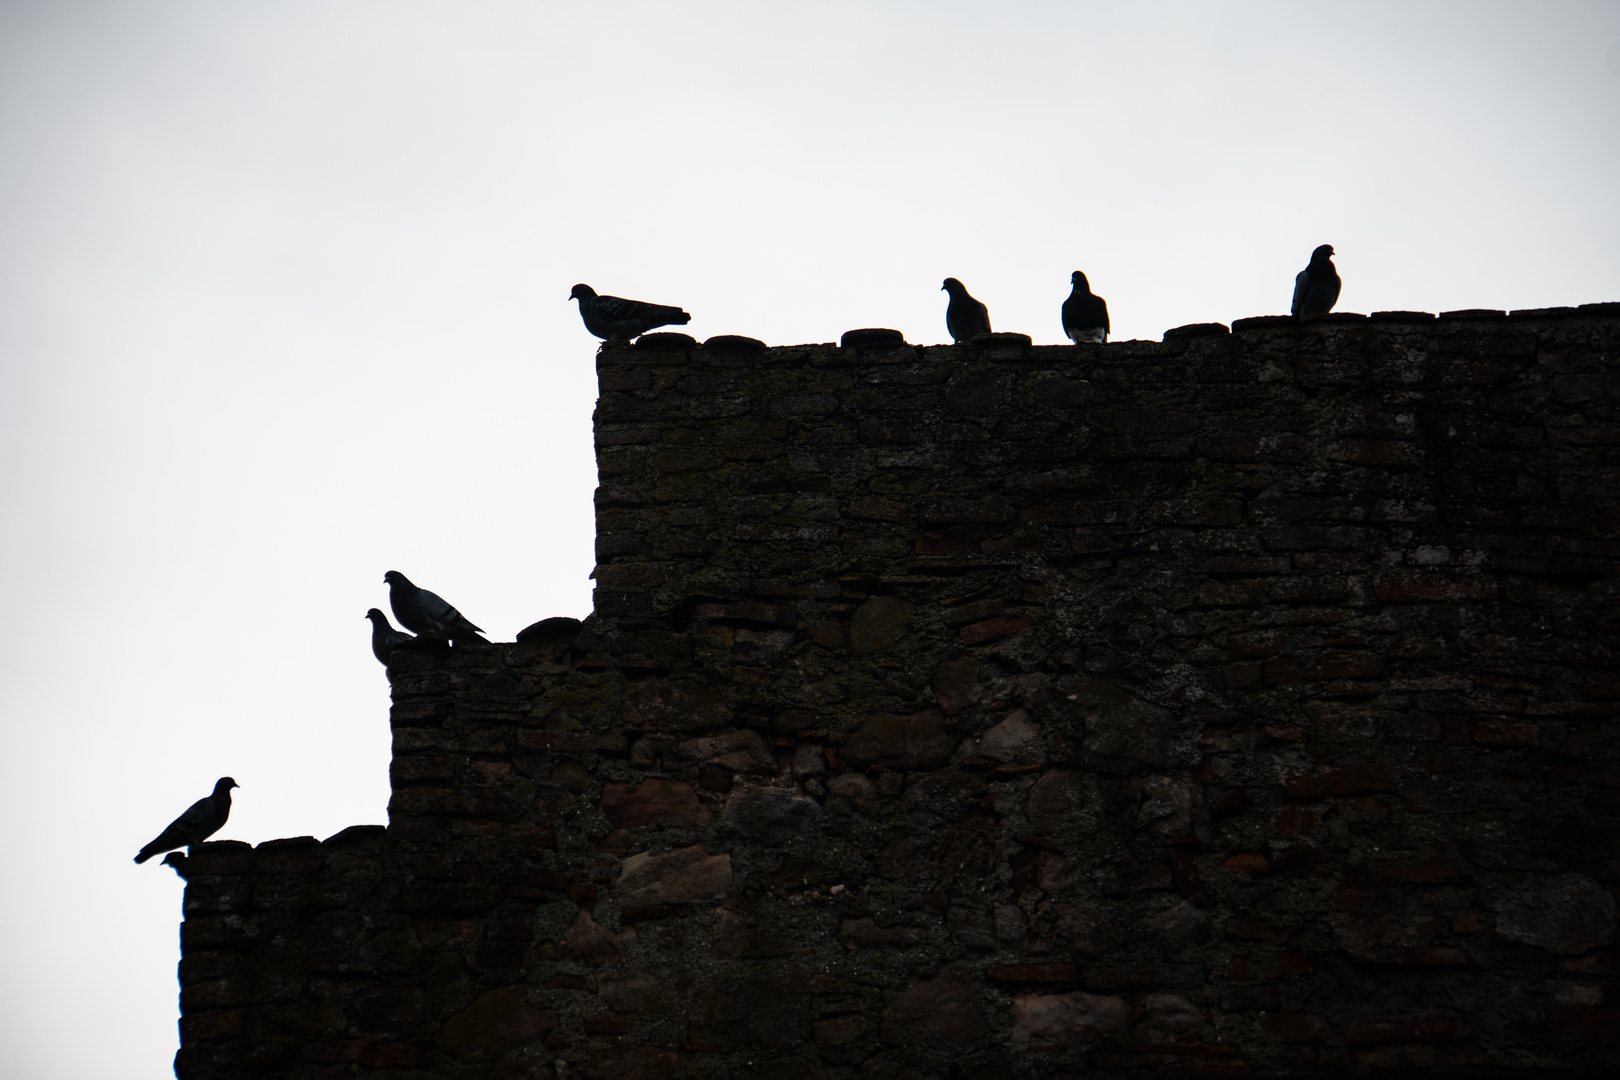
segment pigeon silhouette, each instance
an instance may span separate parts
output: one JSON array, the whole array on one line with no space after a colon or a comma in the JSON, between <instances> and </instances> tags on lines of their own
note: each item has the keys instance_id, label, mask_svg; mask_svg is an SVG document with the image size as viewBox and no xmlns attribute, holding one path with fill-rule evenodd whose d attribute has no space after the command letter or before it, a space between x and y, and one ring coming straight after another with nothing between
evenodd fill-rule
<instances>
[{"instance_id":1,"label":"pigeon silhouette","mask_svg":"<svg viewBox=\"0 0 1620 1080\"><path fill-rule=\"evenodd\" d=\"M1331 259L1335 251L1331 245L1323 244L1314 250L1307 267L1297 275L1290 313L1301 319L1306 316L1324 314L1332 310L1340 294L1341 280Z\"/></svg>"},{"instance_id":2,"label":"pigeon silhouette","mask_svg":"<svg viewBox=\"0 0 1620 1080\"><path fill-rule=\"evenodd\" d=\"M949 292L949 300L946 313L947 328L955 343L961 344L976 335L991 332L991 325L986 305L973 298L958 279L952 277L944 280L941 290Z\"/></svg>"},{"instance_id":3,"label":"pigeon silhouette","mask_svg":"<svg viewBox=\"0 0 1620 1080\"><path fill-rule=\"evenodd\" d=\"M679 307L654 304L607 295L599 295L587 284L577 284L571 289L570 300L579 300L579 311L585 326L591 334L605 340L630 339L664 325L684 325L690 322L690 315Z\"/></svg>"},{"instance_id":4,"label":"pigeon silhouette","mask_svg":"<svg viewBox=\"0 0 1620 1080\"><path fill-rule=\"evenodd\" d=\"M365 615L372 623L371 645L375 658L386 667L390 650L395 646L415 639L412 635L396 629L389 623L385 614L376 608L370 608Z\"/></svg>"},{"instance_id":5,"label":"pigeon silhouette","mask_svg":"<svg viewBox=\"0 0 1620 1080\"><path fill-rule=\"evenodd\" d=\"M162 864L170 866L181 879L189 881L189 873L187 869L188 856L180 851L171 851L162 859Z\"/></svg>"},{"instance_id":6,"label":"pigeon silhouette","mask_svg":"<svg viewBox=\"0 0 1620 1080\"><path fill-rule=\"evenodd\" d=\"M222 777L216 783L211 795L197 801L167 827L152 841L143 847L134 859L137 864L145 862L156 854L201 843L216 832L226 823L231 807L230 790L239 786L231 777Z\"/></svg>"},{"instance_id":7,"label":"pigeon silhouette","mask_svg":"<svg viewBox=\"0 0 1620 1080\"><path fill-rule=\"evenodd\" d=\"M385 573L384 581L390 586L390 602L394 615L405 628L420 634L430 634L450 639L452 643L471 637L480 640L481 629L469 621L455 608L433 592L418 588L398 571L391 570Z\"/></svg>"},{"instance_id":8,"label":"pigeon silhouette","mask_svg":"<svg viewBox=\"0 0 1620 1080\"><path fill-rule=\"evenodd\" d=\"M1061 309L1062 325L1066 336L1075 343L1088 342L1105 343L1111 328L1106 301L1092 293L1085 274L1077 270L1071 274L1072 290L1070 295L1064 302Z\"/></svg>"}]
</instances>

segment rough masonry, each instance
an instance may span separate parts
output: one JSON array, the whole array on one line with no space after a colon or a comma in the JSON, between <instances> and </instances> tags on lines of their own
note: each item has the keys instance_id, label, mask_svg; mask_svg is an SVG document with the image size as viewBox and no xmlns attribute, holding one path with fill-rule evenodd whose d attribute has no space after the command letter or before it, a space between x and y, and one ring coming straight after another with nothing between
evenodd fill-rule
<instances>
[{"instance_id":1,"label":"rough masonry","mask_svg":"<svg viewBox=\"0 0 1620 1080\"><path fill-rule=\"evenodd\" d=\"M1411 1068L1596 1070L1620 1066L1615 897L1620 865L1620 304L1532 312L1380 313L1181 327L1160 341L1034 348L1020 334L925 349L886 331L853 331L842 343L771 349L748 339L656 334L599 352L597 602L583 628L537 627L513 644L402 647L392 657L393 792L388 822L331 837L201 845L187 866L177 1076L496 1080L681 1077L882 1080L1309 1075Z\"/></svg>"}]
</instances>

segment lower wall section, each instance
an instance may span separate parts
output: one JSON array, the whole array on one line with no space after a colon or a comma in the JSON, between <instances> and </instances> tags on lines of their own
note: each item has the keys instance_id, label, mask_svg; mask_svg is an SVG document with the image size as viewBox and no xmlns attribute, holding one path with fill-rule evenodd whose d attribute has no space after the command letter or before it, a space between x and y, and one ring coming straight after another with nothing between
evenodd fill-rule
<instances>
[{"instance_id":1,"label":"lower wall section","mask_svg":"<svg viewBox=\"0 0 1620 1080\"><path fill-rule=\"evenodd\" d=\"M1592 1068L1616 1064L1615 978L1612 817L1620 773L1573 755L1437 732L1383 745L1366 760L1311 763L1306 732L1205 708L1186 747L1154 734L1172 716L1079 674L1050 676L958 660L933 680L988 711L976 736L938 709L874 716L844 738L783 723L668 733L648 722L722 706L686 681L640 672L567 670L513 645L397 657L393 827L351 829L331 839L204 844L188 863L179 1077L885 1077L1246 1076L1349 1068L1517 1066ZM1098 713L1137 724L1117 746L1098 737ZM1612 721L1584 719L1588 736Z\"/></svg>"}]
</instances>

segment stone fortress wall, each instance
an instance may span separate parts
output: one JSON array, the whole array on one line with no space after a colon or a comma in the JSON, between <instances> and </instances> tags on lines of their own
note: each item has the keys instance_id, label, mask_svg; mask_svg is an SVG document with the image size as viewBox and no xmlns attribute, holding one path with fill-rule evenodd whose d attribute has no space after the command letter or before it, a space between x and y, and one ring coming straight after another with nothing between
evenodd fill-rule
<instances>
[{"instance_id":1,"label":"stone fortress wall","mask_svg":"<svg viewBox=\"0 0 1620 1080\"><path fill-rule=\"evenodd\" d=\"M799 348L662 333L599 352L597 605L578 636L394 653L390 824L315 838L201 845L190 861L182 932L180 1080L260 1077L479 1078L864 1078L1236 1077L1422 1067L1598 1069L1620 1065L1615 898L1620 875L1620 304L1540 312L1348 315L1184 327L1155 342L1033 348L1018 334L925 349L873 331Z\"/></svg>"}]
</instances>

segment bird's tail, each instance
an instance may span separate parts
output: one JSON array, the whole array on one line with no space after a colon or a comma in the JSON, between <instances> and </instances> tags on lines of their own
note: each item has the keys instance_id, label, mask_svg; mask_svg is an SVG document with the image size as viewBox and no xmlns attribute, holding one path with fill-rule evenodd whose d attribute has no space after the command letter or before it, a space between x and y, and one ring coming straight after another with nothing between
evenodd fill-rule
<instances>
[{"instance_id":1,"label":"bird's tail","mask_svg":"<svg viewBox=\"0 0 1620 1080\"><path fill-rule=\"evenodd\" d=\"M691 315L683 310L669 320L669 324L674 325L683 325L688 324L691 320Z\"/></svg>"},{"instance_id":2,"label":"bird's tail","mask_svg":"<svg viewBox=\"0 0 1620 1080\"><path fill-rule=\"evenodd\" d=\"M149 846L140 851L134 859L135 864L141 864L148 860L157 853L157 850Z\"/></svg>"}]
</instances>

